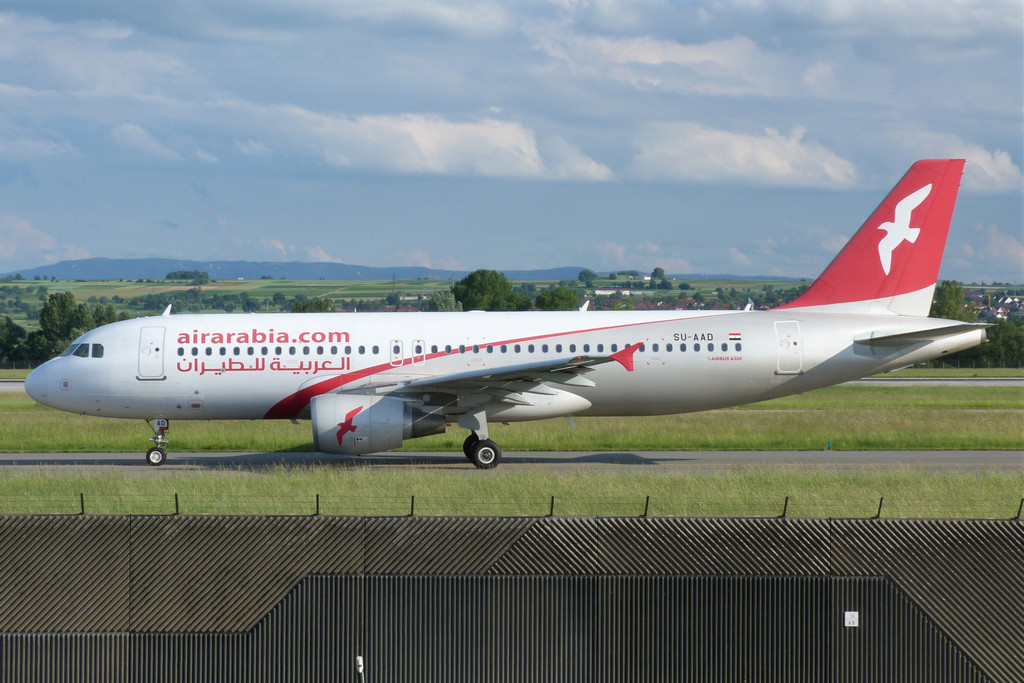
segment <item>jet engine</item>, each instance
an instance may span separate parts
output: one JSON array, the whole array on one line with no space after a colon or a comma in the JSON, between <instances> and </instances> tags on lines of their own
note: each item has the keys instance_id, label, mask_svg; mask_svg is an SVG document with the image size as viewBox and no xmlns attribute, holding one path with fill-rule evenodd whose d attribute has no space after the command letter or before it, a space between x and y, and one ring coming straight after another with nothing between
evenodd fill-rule
<instances>
[{"instance_id":1,"label":"jet engine","mask_svg":"<svg viewBox=\"0 0 1024 683\"><path fill-rule=\"evenodd\" d=\"M311 411L314 445L318 452L352 455L385 451L399 447L403 440L445 432L445 419L439 408L436 412L427 412L400 399L386 396L343 394L327 394L312 398Z\"/></svg>"}]
</instances>

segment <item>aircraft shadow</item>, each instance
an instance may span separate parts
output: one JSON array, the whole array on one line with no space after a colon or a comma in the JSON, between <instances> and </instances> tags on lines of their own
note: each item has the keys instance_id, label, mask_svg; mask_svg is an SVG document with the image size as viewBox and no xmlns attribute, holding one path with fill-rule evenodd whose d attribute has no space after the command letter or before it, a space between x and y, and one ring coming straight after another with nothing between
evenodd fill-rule
<instances>
[{"instance_id":1,"label":"aircraft shadow","mask_svg":"<svg viewBox=\"0 0 1024 683\"><path fill-rule=\"evenodd\" d=\"M171 470L183 467L206 469L260 469L277 466L326 467L397 467L422 466L438 468L464 469L473 467L463 455L454 453L380 454L361 456L328 456L317 453L275 452L216 454L175 454L171 451L165 465L160 468L151 468L141 454L54 454L41 457L34 454L16 454L0 455L0 466L66 466L148 468L155 470ZM502 465L583 465L587 464L633 466L655 466L664 459L630 452L578 453L574 452L535 454L527 452L519 454L504 454ZM671 457L672 461L693 460L697 458Z\"/></svg>"}]
</instances>

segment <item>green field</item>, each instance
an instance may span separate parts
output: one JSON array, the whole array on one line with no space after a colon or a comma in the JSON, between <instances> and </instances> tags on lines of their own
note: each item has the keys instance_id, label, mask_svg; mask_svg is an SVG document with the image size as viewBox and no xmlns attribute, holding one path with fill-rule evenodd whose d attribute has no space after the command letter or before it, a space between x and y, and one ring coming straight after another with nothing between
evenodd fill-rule
<instances>
[{"instance_id":1,"label":"green field","mask_svg":"<svg viewBox=\"0 0 1024 683\"><path fill-rule=\"evenodd\" d=\"M1024 393L1017 387L955 387L846 385L748 406L692 414L635 418L575 418L574 426L561 419L492 426L491 435L507 451L558 450L821 450L830 446L837 450L906 449L1017 449L1024 443ZM44 408L21 393L0 394L0 452L128 452L145 450L150 432L143 422L74 415ZM183 421L171 422L172 451L312 451L310 422L295 425L287 421ZM445 434L406 442L404 450L459 451L466 432L453 428Z\"/></svg>"},{"instance_id":2,"label":"green field","mask_svg":"<svg viewBox=\"0 0 1024 683\"><path fill-rule=\"evenodd\" d=\"M84 507L86 513L173 514L177 495L180 514L315 514L318 495L320 514L373 515L548 515L553 502L555 515L641 516L646 506L649 515L734 516L780 516L785 506L787 516L875 517L882 498L882 517L930 517L1009 518L1015 516L1024 492L1024 472L940 472L911 468L868 468L858 471L841 471L826 467L734 467L691 472L599 471L585 468L569 473L535 467L481 471L470 468L436 470L417 468L366 467L357 465L202 471L163 470L148 476L122 468L88 471L39 467L0 471L0 513L76 514Z\"/></svg>"},{"instance_id":3,"label":"green field","mask_svg":"<svg viewBox=\"0 0 1024 683\"><path fill-rule=\"evenodd\" d=\"M78 513L84 500L86 513L171 514L178 494L178 511L184 514L313 514L319 494L321 514L402 515L414 508L417 515L544 515L554 506L557 515L639 515L647 506L649 515L698 515L777 516L789 496L789 516L869 517L875 515L883 497L882 517L1005 518L1015 516L1024 494L1024 471L931 471L914 467L738 466L683 472L658 472L628 468L607 472L584 466L569 472L536 466L480 471L468 466L441 469L406 466L367 466L354 459L341 459L335 464L316 466L189 470L136 467L87 468L21 467L0 469L0 513ZM1024 443L1024 393L1015 387L849 385L754 405L687 415L638 418L577 418L573 428L564 419L494 426L491 435L509 452L534 450L601 451L771 449L824 450L830 440L834 449L1020 449ZM74 416L39 406L20 393L0 394L0 449L10 452L140 452L145 449L150 432L143 422ZM310 424L281 421L203 422L173 422L171 452L311 450ZM458 451L465 431L453 428L449 434L409 442L406 449Z\"/></svg>"}]
</instances>

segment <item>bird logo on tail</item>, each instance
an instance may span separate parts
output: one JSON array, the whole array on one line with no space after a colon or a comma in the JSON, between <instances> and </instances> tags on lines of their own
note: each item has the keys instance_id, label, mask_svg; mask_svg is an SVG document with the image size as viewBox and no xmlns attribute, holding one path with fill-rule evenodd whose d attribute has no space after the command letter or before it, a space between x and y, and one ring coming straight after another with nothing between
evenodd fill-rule
<instances>
[{"instance_id":1,"label":"bird logo on tail","mask_svg":"<svg viewBox=\"0 0 1024 683\"><path fill-rule=\"evenodd\" d=\"M882 268L886 276L890 271L893 251L904 241L915 243L920 233L920 228L910 227L911 214L925 199L932 189L932 185L928 184L904 198L896 206L894 212L894 221L881 223L877 229L885 230L887 234L878 242L878 250Z\"/></svg>"}]
</instances>

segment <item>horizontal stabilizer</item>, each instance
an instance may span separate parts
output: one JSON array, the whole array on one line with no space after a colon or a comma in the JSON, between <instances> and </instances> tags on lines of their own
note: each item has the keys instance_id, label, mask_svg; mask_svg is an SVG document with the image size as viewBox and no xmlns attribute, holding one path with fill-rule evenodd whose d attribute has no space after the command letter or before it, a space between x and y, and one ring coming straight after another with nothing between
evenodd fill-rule
<instances>
[{"instance_id":1,"label":"horizontal stabilizer","mask_svg":"<svg viewBox=\"0 0 1024 683\"><path fill-rule=\"evenodd\" d=\"M854 343L875 346L900 346L917 343L933 341L947 337L975 330L983 329L988 326L983 323L958 323L934 328L895 333L881 332L873 332L869 334L860 336L854 339Z\"/></svg>"}]
</instances>

